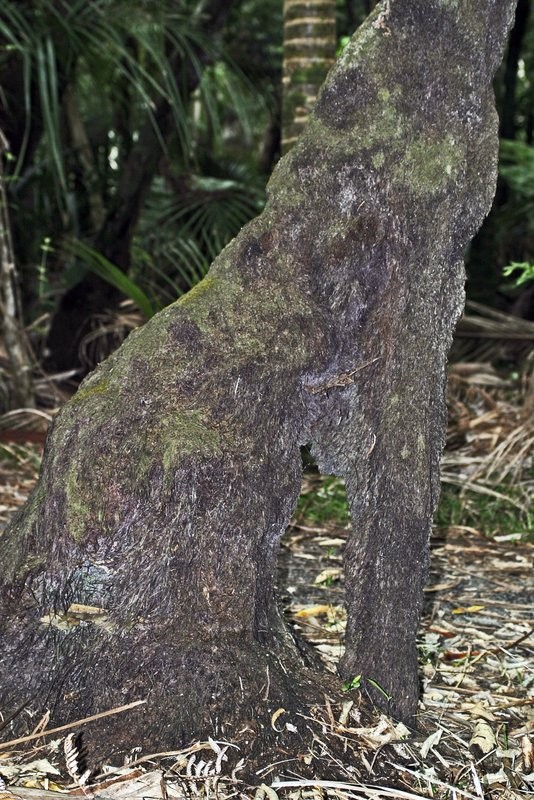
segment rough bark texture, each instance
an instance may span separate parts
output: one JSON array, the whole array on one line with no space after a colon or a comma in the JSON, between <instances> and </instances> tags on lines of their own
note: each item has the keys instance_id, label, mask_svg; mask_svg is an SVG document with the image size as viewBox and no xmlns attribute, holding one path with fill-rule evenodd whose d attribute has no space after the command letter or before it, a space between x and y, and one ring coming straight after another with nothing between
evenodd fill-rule
<instances>
[{"instance_id":1,"label":"rough bark texture","mask_svg":"<svg viewBox=\"0 0 534 800\"><path fill-rule=\"evenodd\" d=\"M201 284L134 334L88 378L57 419L47 445L39 485L19 517L1 538L2 644L0 707L6 715L24 701L52 708L54 719L63 721L146 696L146 711L100 724L98 742L122 750L135 744L163 749L199 733L268 735L272 711L316 700L321 694L320 678L286 630L273 597L273 577L279 541L300 492L300 445L310 441L322 470L346 477L354 527L346 551L348 626L342 676L362 675L369 691L395 715L412 722L417 707L418 681L415 641L425 575L431 517L436 504L445 421L445 357L463 301L463 250L490 206L496 173L497 127L491 84L513 13L513 0L393 0L378 5L329 75L303 137L272 174L266 210L225 249Z\"/></svg>"}]
</instances>

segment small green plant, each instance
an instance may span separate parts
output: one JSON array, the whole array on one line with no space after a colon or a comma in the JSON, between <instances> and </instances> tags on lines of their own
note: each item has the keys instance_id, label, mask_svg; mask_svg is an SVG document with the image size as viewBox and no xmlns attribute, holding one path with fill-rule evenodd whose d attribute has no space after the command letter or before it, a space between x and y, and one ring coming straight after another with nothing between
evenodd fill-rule
<instances>
[{"instance_id":1,"label":"small green plant","mask_svg":"<svg viewBox=\"0 0 534 800\"><path fill-rule=\"evenodd\" d=\"M360 673L353 678L344 682L341 689L345 692L361 688L361 685L363 676ZM390 701L393 697L375 680L370 678L366 678L366 681L384 696L386 700Z\"/></svg>"},{"instance_id":2,"label":"small green plant","mask_svg":"<svg viewBox=\"0 0 534 800\"><path fill-rule=\"evenodd\" d=\"M439 655L441 648L441 635L431 631L426 633L425 632L423 639L418 641L417 646L420 660L424 663L433 663Z\"/></svg>"},{"instance_id":3,"label":"small green plant","mask_svg":"<svg viewBox=\"0 0 534 800\"><path fill-rule=\"evenodd\" d=\"M336 51L336 57L339 57L343 52L345 48L349 43L352 37L348 36L343 36L339 39Z\"/></svg>"},{"instance_id":4,"label":"small green plant","mask_svg":"<svg viewBox=\"0 0 534 800\"><path fill-rule=\"evenodd\" d=\"M534 541L534 515L529 507L529 500L520 484L515 485L502 483L498 487L498 496L466 490L455 486L443 484L441 498L435 518L436 527L462 526L473 528L490 537L506 536L517 534L518 540Z\"/></svg>"},{"instance_id":5,"label":"small green plant","mask_svg":"<svg viewBox=\"0 0 534 800\"><path fill-rule=\"evenodd\" d=\"M527 262L513 262L510 264L503 268L503 275L506 277L514 276L513 282L517 287L534 280L534 264Z\"/></svg>"},{"instance_id":6,"label":"small green plant","mask_svg":"<svg viewBox=\"0 0 534 800\"><path fill-rule=\"evenodd\" d=\"M36 475L40 467L41 459L41 455L40 448L36 445L30 443L20 444L14 443L12 444L0 443L0 465L7 470L17 470L26 465L35 471Z\"/></svg>"},{"instance_id":7,"label":"small green plant","mask_svg":"<svg viewBox=\"0 0 534 800\"><path fill-rule=\"evenodd\" d=\"M367 678L367 682L375 688L386 700L391 701L393 696L385 690L378 682L371 678Z\"/></svg>"},{"instance_id":8,"label":"small green plant","mask_svg":"<svg viewBox=\"0 0 534 800\"><path fill-rule=\"evenodd\" d=\"M342 691L346 692L360 688L361 686L362 675L360 674L353 678L344 682L342 685Z\"/></svg>"},{"instance_id":9,"label":"small green plant","mask_svg":"<svg viewBox=\"0 0 534 800\"><path fill-rule=\"evenodd\" d=\"M335 525L346 526L350 520L350 516L344 481L332 476L325 476L322 480L319 488L315 491L309 491L301 495L298 502L296 513L297 519L314 524L322 524L328 522Z\"/></svg>"}]
</instances>

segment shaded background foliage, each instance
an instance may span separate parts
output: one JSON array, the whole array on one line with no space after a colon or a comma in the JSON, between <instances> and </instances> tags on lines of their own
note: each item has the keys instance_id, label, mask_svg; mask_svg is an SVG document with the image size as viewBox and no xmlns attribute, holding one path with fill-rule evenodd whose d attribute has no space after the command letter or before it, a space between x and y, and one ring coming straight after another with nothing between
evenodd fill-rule
<instances>
[{"instance_id":1,"label":"shaded background foliage","mask_svg":"<svg viewBox=\"0 0 534 800\"><path fill-rule=\"evenodd\" d=\"M283 0L202 0L5 0L0 10L0 127L10 144L4 160L7 195L22 302L19 311L31 332L34 361L50 371L75 371L76 379L117 345L131 327L180 295L201 278L215 255L263 205L265 183L280 153ZM511 33L507 57L495 83L501 116L502 150L499 189L493 210L470 250L468 292L473 299L534 318L532 281L518 289L501 271L509 262L534 262L534 24L530 0L519 0L516 23ZM337 48L376 4L371 0L347 0L337 3ZM135 307L116 311L124 297L133 299Z\"/></svg>"}]
</instances>

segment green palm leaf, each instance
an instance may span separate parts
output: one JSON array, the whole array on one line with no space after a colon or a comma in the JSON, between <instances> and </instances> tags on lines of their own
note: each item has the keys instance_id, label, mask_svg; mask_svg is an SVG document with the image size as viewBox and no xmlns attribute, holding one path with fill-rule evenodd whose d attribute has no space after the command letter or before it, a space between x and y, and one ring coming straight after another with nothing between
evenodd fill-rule
<instances>
[{"instance_id":1,"label":"green palm leaf","mask_svg":"<svg viewBox=\"0 0 534 800\"><path fill-rule=\"evenodd\" d=\"M155 314L156 310L149 298L142 288L111 262L95 249L79 240L73 239L65 242L64 246L66 250L81 261L86 268L115 287L125 295L134 301L145 317L149 319Z\"/></svg>"}]
</instances>

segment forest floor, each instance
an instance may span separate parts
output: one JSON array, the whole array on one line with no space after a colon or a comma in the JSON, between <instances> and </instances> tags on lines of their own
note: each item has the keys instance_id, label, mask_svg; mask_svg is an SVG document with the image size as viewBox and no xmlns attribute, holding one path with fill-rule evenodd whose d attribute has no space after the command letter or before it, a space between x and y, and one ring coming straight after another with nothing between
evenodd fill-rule
<instances>
[{"instance_id":1,"label":"forest floor","mask_svg":"<svg viewBox=\"0 0 534 800\"><path fill-rule=\"evenodd\" d=\"M173 798L250 798L270 800L301 798L351 800L424 797L437 799L512 800L534 796L534 634L533 630L534 584L532 567L534 524L530 501L534 484L534 386L503 381L488 365L458 366L450 380L448 445L443 464L444 492L432 538L431 564L419 637L420 667L423 688L417 735L378 711L373 724L362 727L351 699L324 724L324 738L341 737L357 747L361 763L357 781L350 765L346 767L346 780L306 782L292 774L291 760L264 766L258 775L259 788L248 787L223 771L225 743L197 742L185 750L159 757L141 753L135 762L119 770L110 768L98 783L83 783L75 769L66 770L64 734L0 749L0 800L16 798L58 798L63 793L91 796L98 800ZM348 514L342 481L307 473L294 519L283 540L278 582L286 613L297 631L317 648L327 669L333 670L341 652L344 627L342 553L347 534ZM36 479L41 453L40 444L0 443L0 527L26 498ZM396 788L384 788L375 765L386 763L396 776Z\"/></svg>"}]
</instances>

